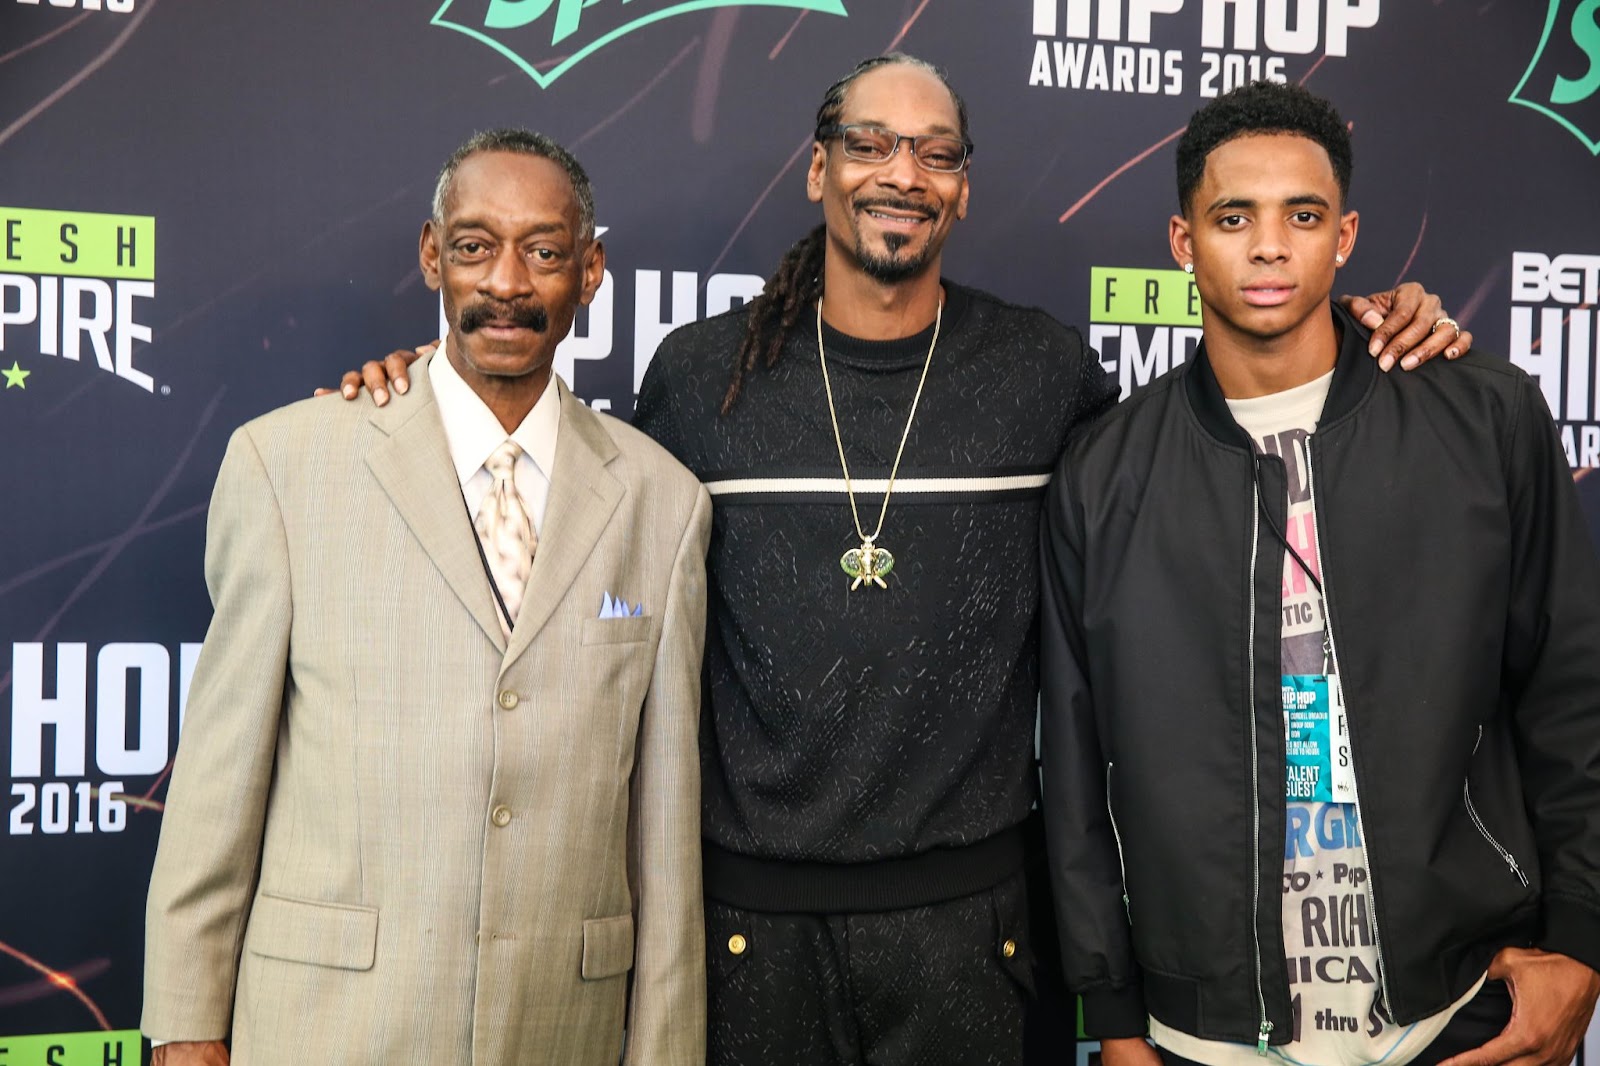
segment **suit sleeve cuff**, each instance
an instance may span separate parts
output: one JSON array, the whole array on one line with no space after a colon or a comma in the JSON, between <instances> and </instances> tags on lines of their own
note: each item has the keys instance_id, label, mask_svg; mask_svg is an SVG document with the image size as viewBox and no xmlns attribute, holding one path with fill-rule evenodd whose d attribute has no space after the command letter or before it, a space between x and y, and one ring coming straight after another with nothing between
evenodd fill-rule
<instances>
[{"instance_id":1,"label":"suit sleeve cuff","mask_svg":"<svg viewBox=\"0 0 1600 1066\"><path fill-rule=\"evenodd\" d=\"M1545 950L1566 955L1600 972L1600 914L1583 903L1561 896L1547 896L1544 901L1544 932L1537 946Z\"/></svg>"},{"instance_id":2,"label":"suit sleeve cuff","mask_svg":"<svg viewBox=\"0 0 1600 1066\"><path fill-rule=\"evenodd\" d=\"M1082 993L1084 1032L1089 1039L1110 1039L1147 1036L1148 1018L1140 986L1134 982L1119 989L1103 990Z\"/></svg>"}]
</instances>

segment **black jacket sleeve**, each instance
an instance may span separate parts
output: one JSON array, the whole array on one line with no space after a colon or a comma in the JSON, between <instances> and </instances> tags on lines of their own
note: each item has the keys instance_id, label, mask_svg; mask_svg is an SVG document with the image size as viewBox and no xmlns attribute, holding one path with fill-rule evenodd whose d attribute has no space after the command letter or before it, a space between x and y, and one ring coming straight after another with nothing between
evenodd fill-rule
<instances>
[{"instance_id":1,"label":"black jacket sleeve","mask_svg":"<svg viewBox=\"0 0 1600 1066\"><path fill-rule=\"evenodd\" d=\"M1085 578L1081 515L1073 498L1071 449L1053 476L1046 500L1042 544L1041 647L1041 711L1042 807L1047 831L1047 849L1067 984L1083 998L1085 1032L1094 1039L1143 1036L1148 1025L1139 974L1134 962L1120 851L1107 797L1107 759L1099 729L1091 685L1091 668L1082 617Z\"/></svg>"},{"instance_id":2,"label":"black jacket sleeve","mask_svg":"<svg viewBox=\"0 0 1600 1066\"><path fill-rule=\"evenodd\" d=\"M1542 878L1543 933L1539 946L1600 969L1600 568L1557 431L1535 383L1523 377L1506 455L1512 527L1511 593L1504 654L1505 696L1512 707L1525 799L1538 844Z\"/></svg>"}]
</instances>

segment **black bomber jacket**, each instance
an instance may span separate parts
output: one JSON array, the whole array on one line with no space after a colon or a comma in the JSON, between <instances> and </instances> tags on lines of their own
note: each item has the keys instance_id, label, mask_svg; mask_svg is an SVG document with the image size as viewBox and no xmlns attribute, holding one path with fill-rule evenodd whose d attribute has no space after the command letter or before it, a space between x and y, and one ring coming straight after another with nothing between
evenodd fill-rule
<instances>
[{"instance_id":1,"label":"black bomber jacket","mask_svg":"<svg viewBox=\"0 0 1600 1066\"><path fill-rule=\"evenodd\" d=\"M1343 337L1329 396L1307 448L1332 647L1347 706L1379 961L1380 1003L1403 1026L1443 1009L1469 989L1503 945L1538 945L1600 969L1600 572L1561 444L1538 386L1507 361L1474 353L1406 373L1381 374L1366 352L1367 334L1343 310L1332 309ZM1279 913L1285 829L1283 719L1280 700L1281 542L1288 500L1282 460L1257 454L1229 412L1202 346L1193 358L1119 405L1069 444L1051 483L1043 539L1043 811L1068 984L1083 996L1086 1032L1098 1038L1144 1034L1147 1014L1202 1039L1288 1043L1291 1005Z\"/></svg>"}]
</instances>

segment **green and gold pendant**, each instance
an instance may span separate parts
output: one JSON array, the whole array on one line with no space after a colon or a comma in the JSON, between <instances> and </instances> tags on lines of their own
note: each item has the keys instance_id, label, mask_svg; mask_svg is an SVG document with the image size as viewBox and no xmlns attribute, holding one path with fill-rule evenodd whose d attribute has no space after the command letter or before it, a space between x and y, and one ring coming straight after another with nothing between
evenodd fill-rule
<instances>
[{"instance_id":1,"label":"green and gold pendant","mask_svg":"<svg viewBox=\"0 0 1600 1066\"><path fill-rule=\"evenodd\" d=\"M861 547L849 549L841 556L840 565L844 572L854 579L850 591L855 590L864 583L875 584L880 588L888 588L883 578L893 571L895 559L887 549L876 547L870 537L862 541Z\"/></svg>"}]
</instances>

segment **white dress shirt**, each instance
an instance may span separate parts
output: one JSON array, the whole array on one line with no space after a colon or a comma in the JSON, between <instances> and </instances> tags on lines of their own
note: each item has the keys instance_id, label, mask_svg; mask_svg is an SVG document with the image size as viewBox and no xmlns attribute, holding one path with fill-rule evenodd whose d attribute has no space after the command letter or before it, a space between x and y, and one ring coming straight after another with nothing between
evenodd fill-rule
<instances>
[{"instance_id":1,"label":"white dress shirt","mask_svg":"<svg viewBox=\"0 0 1600 1066\"><path fill-rule=\"evenodd\" d=\"M523 448L515 463L513 478L537 535L541 531L547 503L560 423L558 380L552 372L549 384L531 411L509 436L492 411L462 378L447 358L445 341L430 361L428 370L452 460L459 478L469 515L476 517L479 507L491 489L494 480L483 464L508 437Z\"/></svg>"}]
</instances>

